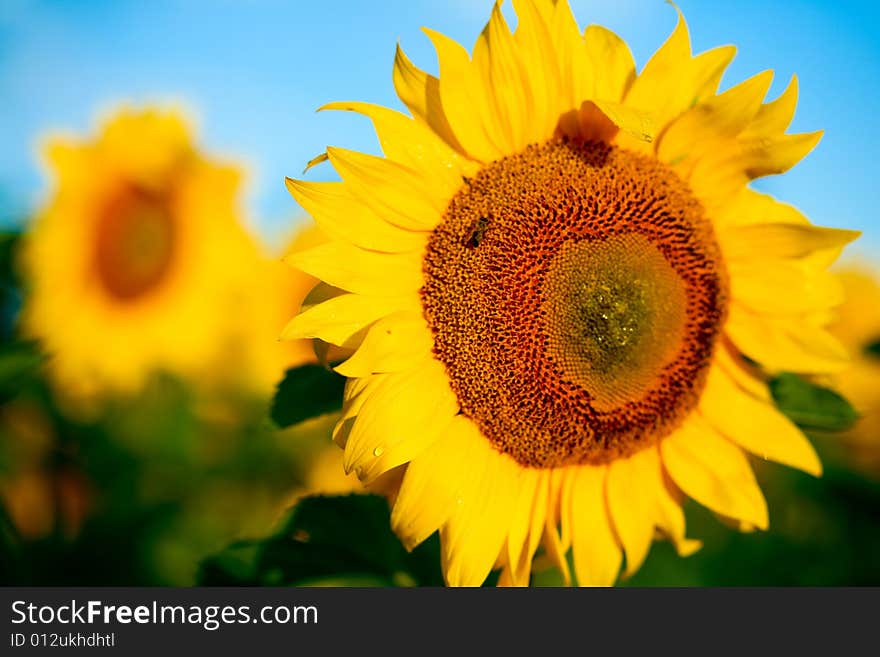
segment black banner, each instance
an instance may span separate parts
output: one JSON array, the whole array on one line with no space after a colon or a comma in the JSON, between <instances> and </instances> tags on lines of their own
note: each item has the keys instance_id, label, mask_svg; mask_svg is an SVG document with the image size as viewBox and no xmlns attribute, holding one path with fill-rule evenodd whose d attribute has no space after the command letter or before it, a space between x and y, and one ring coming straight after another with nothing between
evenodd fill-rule
<instances>
[{"instance_id":1,"label":"black banner","mask_svg":"<svg viewBox=\"0 0 880 657\"><path fill-rule=\"evenodd\" d=\"M634 650L705 652L736 647L764 654L772 643L789 653L798 647L844 651L873 644L880 589L540 589L518 590L493 589L227 588L6 588L2 590L3 624L0 655L24 655L86 650L127 655L205 651L220 654L240 654L244 651L283 650L288 654L314 650L333 655L346 651L377 655L446 651L461 653L513 650L518 653L559 649L584 654L597 650L628 653Z\"/></svg>"}]
</instances>

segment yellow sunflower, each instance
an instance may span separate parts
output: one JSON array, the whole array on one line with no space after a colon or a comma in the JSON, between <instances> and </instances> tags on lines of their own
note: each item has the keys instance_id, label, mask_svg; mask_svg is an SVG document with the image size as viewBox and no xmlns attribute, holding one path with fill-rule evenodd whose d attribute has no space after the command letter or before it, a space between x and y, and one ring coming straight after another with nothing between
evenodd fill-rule
<instances>
[{"instance_id":1,"label":"yellow sunflower","mask_svg":"<svg viewBox=\"0 0 880 657\"><path fill-rule=\"evenodd\" d=\"M855 426L841 437L850 457L857 466L876 477L880 477L880 279L875 269L865 264L849 263L837 272L845 293L844 303L839 307L830 330L854 355L849 367L835 377L835 386L850 400L861 415Z\"/></svg>"},{"instance_id":2,"label":"yellow sunflower","mask_svg":"<svg viewBox=\"0 0 880 657\"><path fill-rule=\"evenodd\" d=\"M368 483L388 470L406 467L392 511L393 528L409 548L440 529L444 574L449 585L478 585L496 568L503 584L528 584L533 556L541 547L569 579L568 550L579 585L609 585L640 567L655 536L669 538L684 556L700 545L685 537L684 494L745 529L768 527L768 509L745 452L818 474L822 466L808 440L773 405L760 369L824 372L842 366L846 353L822 326L839 293L825 268L857 233L814 227L797 210L747 187L753 178L786 171L815 147L821 133L786 134L797 101L794 81L778 99L764 104L772 75L766 71L718 95L720 76L735 53L729 45L693 56L684 19L638 75L627 45L607 29L593 25L581 32L565 0L515 0L518 28L512 33L497 3L472 53L437 32L426 30L439 55L439 78L424 73L398 49L393 74L395 89L413 117L365 103L333 103L325 108L360 112L374 121L384 158L328 147L326 154L343 181L322 183L288 180L289 190L334 241L292 256L289 262L337 289L335 296L293 318L287 336L314 337L357 350L335 369L349 378L335 441L344 448L344 466Z\"/></svg>"},{"instance_id":3,"label":"yellow sunflower","mask_svg":"<svg viewBox=\"0 0 880 657\"><path fill-rule=\"evenodd\" d=\"M52 357L51 370L63 392L86 398L104 390L131 391L139 387L149 371L164 369L183 374L202 373L207 363L217 360L222 335L242 298L242 271L249 274L256 247L239 221L237 198L240 174L236 169L207 160L194 146L188 126L179 114L151 109L123 109L104 123L95 139L55 138L45 148L52 184L49 200L36 217L24 244L22 259L29 287L21 322L26 332L40 339Z\"/></svg>"}]
</instances>

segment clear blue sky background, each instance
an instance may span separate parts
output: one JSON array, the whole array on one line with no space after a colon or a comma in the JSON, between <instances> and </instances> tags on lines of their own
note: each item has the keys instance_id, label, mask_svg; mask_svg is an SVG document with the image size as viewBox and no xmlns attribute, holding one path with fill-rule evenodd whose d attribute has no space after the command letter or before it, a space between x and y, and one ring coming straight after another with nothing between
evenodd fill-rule
<instances>
[{"instance_id":1,"label":"clear blue sky background","mask_svg":"<svg viewBox=\"0 0 880 657\"><path fill-rule=\"evenodd\" d=\"M95 116L120 101L170 101L188 108L199 125L201 143L213 153L246 162L251 172L246 199L251 220L267 238L276 240L296 222L300 211L283 187L284 175L299 175L305 162L331 144L376 153L377 145L367 121L346 113L314 113L315 108L330 100L361 100L401 107L394 95L390 74L395 43L399 40L416 63L436 72L434 53L419 28L430 25L471 46L488 16L491 0L342 0L319 2L300 0L134 0L94 1L2 0L0 8L0 205L6 218L24 214L39 201L44 180L35 151L39 135L48 130L81 133L93 130ZM880 84L880 18L872 2L817 0L680 0L697 51L732 42L740 49L721 86L725 87L767 68L778 73L771 94L780 92L794 72L799 75L801 95L793 130L826 129L825 137L815 152L787 175L761 181L760 187L802 208L816 223L861 228L866 234L858 251L880 258L877 169L880 133L875 127ZM640 68L673 28L676 12L662 0L573 0L580 25L599 22L628 40ZM324 165L307 174L312 179L331 179L333 170Z\"/></svg>"}]
</instances>

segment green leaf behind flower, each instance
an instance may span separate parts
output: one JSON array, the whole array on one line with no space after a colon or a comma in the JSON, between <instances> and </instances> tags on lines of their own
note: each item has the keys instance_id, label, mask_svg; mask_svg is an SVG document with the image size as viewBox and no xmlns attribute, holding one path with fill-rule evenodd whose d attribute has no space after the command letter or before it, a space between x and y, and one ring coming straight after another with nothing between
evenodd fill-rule
<instances>
[{"instance_id":1,"label":"green leaf behind flower","mask_svg":"<svg viewBox=\"0 0 880 657\"><path fill-rule=\"evenodd\" d=\"M338 374L321 366L311 364L287 370L283 379L278 386L271 405L270 414L272 420L280 428L285 428L311 418L341 409L345 378Z\"/></svg>"},{"instance_id":2,"label":"green leaf behind flower","mask_svg":"<svg viewBox=\"0 0 880 657\"><path fill-rule=\"evenodd\" d=\"M1 341L0 346L0 402L5 401L14 396L28 383L35 377L46 356L38 348L36 343L29 341Z\"/></svg>"},{"instance_id":3,"label":"green leaf behind flower","mask_svg":"<svg viewBox=\"0 0 880 657\"><path fill-rule=\"evenodd\" d=\"M327 586L443 586L440 564L439 545L436 535L410 553L406 551L390 528L390 513L387 501L378 495L354 494L345 496L318 496L304 498L294 507L278 532L265 540L238 542L220 553L202 562L198 579L201 585L268 585L277 586L300 585Z\"/></svg>"},{"instance_id":4,"label":"green leaf behind flower","mask_svg":"<svg viewBox=\"0 0 880 657\"><path fill-rule=\"evenodd\" d=\"M847 400L832 389L815 384L800 376L790 373L783 373L770 381L770 389L779 410L800 426L806 429L838 431L850 428L860 416Z\"/></svg>"}]
</instances>

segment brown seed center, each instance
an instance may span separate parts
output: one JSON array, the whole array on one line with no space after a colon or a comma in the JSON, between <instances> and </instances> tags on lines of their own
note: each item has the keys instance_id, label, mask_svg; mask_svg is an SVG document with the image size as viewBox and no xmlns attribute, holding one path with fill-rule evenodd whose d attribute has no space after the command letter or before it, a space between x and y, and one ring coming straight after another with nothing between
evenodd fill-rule
<instances>
[{"instance_id":1,"label":"brown seed center","mask_svg":"<svg viewBox=\"0 0 880 657\"><path fill-rule=\"evenodd\" d=\"M94 261L98 280L109 295L118 300L128 302L142 297L159 286L171 266L174 253L175 233L176 226L169 199L154 192L136 187L125 187L105 205L98 219Z\"/></svg>"},{"instance_id":2,"label":"brown seed center","mask_svg":"<svg viewBox=\"0 0 880 657\"><path fill-rule=\"evenodd\" d=\"M671 432L696 405L728 303L726 274L711 227L699 202L675 173L656 160L601 143L552 141L487 165L474 179L465 181L429 241L424 262L426 283L422 291L424 313L434 336L435 355L445 365L462 410L494 446L526 466L539 467L605 463L647 447Z\"/></svg>"}]
</instances>

